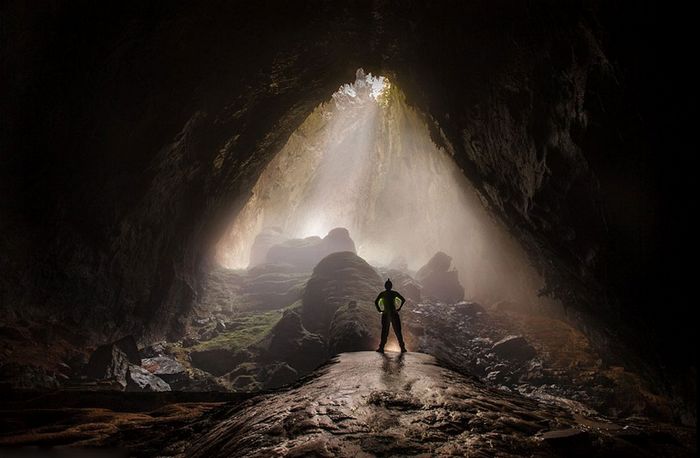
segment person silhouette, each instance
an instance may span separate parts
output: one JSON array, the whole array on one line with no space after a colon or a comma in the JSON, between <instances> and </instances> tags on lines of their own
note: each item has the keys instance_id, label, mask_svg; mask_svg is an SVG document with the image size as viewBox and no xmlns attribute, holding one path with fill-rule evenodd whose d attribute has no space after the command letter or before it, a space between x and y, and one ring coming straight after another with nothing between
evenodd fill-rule
<instances>
[{"instance_id":1,"label":"person silhouette","mask_svg":"<svg viewBox=\"0 0 700 458\"><path fill-rule=\"evenodd\" d=\"M389 278L385 283L385 290L379 293L374 303L376 308L382 315L381 322L382 326L381 335L381 339L379 347L376 351L383 354L387 339L390 323L393 328L401 349L402 353L407 351L406 349L401 330L401 323L399 313L406 300L401 294L396 291L392 290L392 283ZM400 299L401 303L397 309L395 303L396 298ZM383 309L379 307L381 302Z\"/></svg>"}]
</instances>

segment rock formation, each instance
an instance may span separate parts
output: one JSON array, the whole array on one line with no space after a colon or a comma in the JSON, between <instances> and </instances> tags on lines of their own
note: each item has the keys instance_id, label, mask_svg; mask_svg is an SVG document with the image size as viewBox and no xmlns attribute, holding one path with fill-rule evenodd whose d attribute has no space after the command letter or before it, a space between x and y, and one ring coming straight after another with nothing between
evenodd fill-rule
<instances>
[{"instance_id":1,"label":"rock formation","mask_svg":"<svg viewBox=\"0 0 700 458\"><path fill-rule=\"evenodd\" d=\"M464 297L464 289L459 280L457 270L450 270L451 266L452 258L443 252L437 252L416 274L416 278L422 287L421 291L423 295L431 296L439 300L450 303L455 303L461 301Z\"/></svg>"},{"instance_id":2,"label":"rock formation","mask_svg":"<svg viewBox=\"0 0 700 458\"><path fill-rule=\"evenodd\" d=\"M303 327L301 317L297 311L288 309L263 342L256 346L264 352L264 357L269 360L275 360L284 362L295 369L300 374L306 373L317 367L327 359L327 351L325 343L319 335L310 333Z\"/></svg>"},{"instance_id":3,"label":"rock formation","mask_svg":"<svg viewBox=\"0 0 700 458\"><path fill-rule=\"evenodd\" d=\"M290 264L306 270L310 270L323 258L332 253L344 251L355 253L355 245L351 238L346 228L334 228L323 238L315 236L302 239L292 239L273 246L269 250L266 257L266 262L271 263L275 263Z\"/></svg>"},{"instance_id":4,"label":"rock formation","mask_svg":"<svg viewBox=\"0 0 700 458\"><path fill-rule=\"evenodd\" d=\"M356 301L359 309L370 310L374 307L373 302L383 283L374 269L365 261L354 253L345 251L332 254L326 257L317 264L306 286L302 301L302 320L305 328L312 332L318 333L325 337L329 336L329 331L337 310L351 301Z\"/></svg>"},{"instance_id":5,"label":"rock formation","mask_svg":"<svg viewBox=\"0 0 700 458\"><path fill-rule=\"evenodd\" d=\"M270 248L274 246L282 243L289 239L289 237L285 235L282 229L278 227L269 227L263 229L256 237L251 248L249 268L265 263Z\"/></svg>"}]
</instances>

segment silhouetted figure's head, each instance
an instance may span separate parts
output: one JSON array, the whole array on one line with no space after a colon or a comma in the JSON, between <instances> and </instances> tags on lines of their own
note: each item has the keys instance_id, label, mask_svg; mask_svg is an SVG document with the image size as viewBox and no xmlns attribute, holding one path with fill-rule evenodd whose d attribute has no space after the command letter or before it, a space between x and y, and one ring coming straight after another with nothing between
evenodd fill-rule
<instances>
[{"instance_id":1,"label":"silhouetted figure's head","mask_svg":"<svg viewBox=\"0 0 700 458\"><path fill-rule=\"evenodd\" d=\"M384 285L386 290L391 290L393 285L390 279L387 279L387 280Z\"/></svg>"}]
</instances>

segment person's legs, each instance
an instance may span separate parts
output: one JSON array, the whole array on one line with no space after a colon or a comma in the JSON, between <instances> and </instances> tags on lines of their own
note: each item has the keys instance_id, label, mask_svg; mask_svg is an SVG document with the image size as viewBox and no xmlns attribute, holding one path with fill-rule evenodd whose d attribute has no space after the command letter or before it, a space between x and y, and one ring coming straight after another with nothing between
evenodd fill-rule
<instances>
[{"instance_id":1,"label":"person's legs","mask_svg":"<svg viewBox=\"0 0 700 458\"><path fill-rule=\"evenodd\" d=\"M402 352L406 351L405 345L402 334L400 317L398 313L394 313L396 314L392 314L391 320L393 328L400 346Z\"/></svg>"},{"instance_id":2,"label":"person's legs","mask_svg":"<svg viewBox=\"0 0 700 458\"><path fill-rule=\"evenodd\" d=\"M379 347L377 351L383 351L388 337L389 330L390 320L386 313L382 313L381 322L382 327L381 334L381 339Z\"/></svg>"}]
</instances>

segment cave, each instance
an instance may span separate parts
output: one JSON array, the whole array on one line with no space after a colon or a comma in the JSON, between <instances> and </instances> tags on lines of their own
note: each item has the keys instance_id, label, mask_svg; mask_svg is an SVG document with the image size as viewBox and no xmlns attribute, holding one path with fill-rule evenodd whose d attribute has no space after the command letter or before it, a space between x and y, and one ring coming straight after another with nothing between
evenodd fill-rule
<instances>
[{"instance_id":1,"label":"cave","mask_svg":"<svg viewBox=\"0 0 700 458\"><path fill-rule=\"evenodd\" d=\"M695 324L689 315L691 182L692 76L685 66L691 51L690 13L655 2L375 1L336 2L131 2L97 5L86 2L4 3L1 15L3 77L0 245L0 386L3 391L1 453L73 452L118 450L134 456L506 456L695 456L696 412ZM391 330L384 352L379 354L381 317L394 313L374 301L389 277L405 301L400 312L406 354Z\"/></svg>"}]
</instances>

